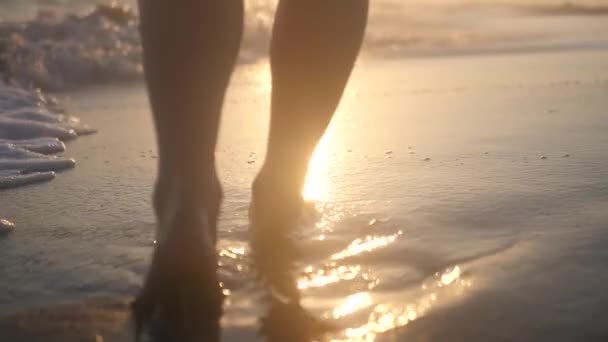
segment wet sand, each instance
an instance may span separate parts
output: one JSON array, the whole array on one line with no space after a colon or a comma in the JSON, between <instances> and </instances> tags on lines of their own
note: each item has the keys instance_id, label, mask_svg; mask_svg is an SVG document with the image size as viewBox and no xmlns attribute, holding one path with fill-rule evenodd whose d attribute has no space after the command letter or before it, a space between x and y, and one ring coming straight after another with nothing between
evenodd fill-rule
<instances>
[{"instance_id":1,"label":"wet sand","mask_svg":"<svg viewBox=\"0 0 608 342\"><path fill-rule=\"evenodd\" d=\"M318 317L340 316L346 328L333 339L426 341L602 341L608 334L600 318L607 314L608 299L603 290L608 274L605 266L608 222L606 176L608 171L607 136L608 55L603 51L361 62L334 122L312 163L306 194L317 206L320 221L302 230L301 247L310 251L299 272L305 307ZM125 86L102 87L64 94L72 111L100 132L67 144L67 151L78 162L75 169L59 174L53 182L6 191L0 199L1 214L17 224L15 232L0 239L0 341L94 341L97 335L108 341L129 340L127 302L138 291L149 261L153 237L153 222L149 198L156 160L154 140L142 84ZM247 243L247 211L250 181L263 160L268 108L268 75L261 66L240 68L227 100L218 155L226 196L220 231L223 279L230 292L223 324L225 341L255 340L263 307L259 304L260 291L249 268L251 258Z\"/></svg>"}]
</instances>

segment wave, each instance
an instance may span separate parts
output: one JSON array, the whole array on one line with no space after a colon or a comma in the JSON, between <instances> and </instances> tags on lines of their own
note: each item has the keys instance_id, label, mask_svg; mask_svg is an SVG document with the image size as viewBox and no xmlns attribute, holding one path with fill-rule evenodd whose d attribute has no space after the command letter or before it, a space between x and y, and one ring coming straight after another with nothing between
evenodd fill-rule
<instances>
[{"instance_id":1,"label":"wave","mask_svg":"<svg viewBox=\"0 0 608 342\"><path fill-rule=\"evenodd\" d=\"M98 6L94 11L86 15L63 15L56 11L48 10L40 11L34 19L25 22L5 23L0 24L0 30L3 71L7 75L21 84L49 90L65 90L79 85L137 79L141 78L143 72L141 64L141 49L136 24L135 14L124 7Z\"/></svg>"},{"instance_id":2,"label":"wave","mask_svg":"<svg viewBox=\"0 0 608 342\"><path fill-rule=\"evenodd\" d=\"M573 48L587 48L608 47L608 42L601 33L608 25L603 15L608 13L608 6L570 3L556 5L504 2L410 2L385 0L372 3L368 33L364 45L364 55L372 58L437 56L553 50ZM53 91L70 89L81 85L139 80L143 77L142 52L138 31L138 13L126 5L98 5L84 14L65 14L59 8L40 10L32 20L0 23L0 70L22 84ZM269 44L276 0L259 1L247 2L244 38L240 56L240 63L252 63L266 58ZM582 16L595 18L574 23L566 19L560 24L542 21L556 16L572 18Z\"/></svg>"},{"instance_id":3,"label":"wave","mask_svg":"<svg viewBox=\"0 0 608 342\"><path fill-rule=\"evenodd\" d=\"M372 10L367 38L365 44L365 52L374 57L436 57L462 55L496 54L607 48L608 42L603 33L608 29L608 5L591 5L575 2L559 4L545 2L537 3L530 1L462 1L438 0L423 2L413 0L413 2L397 1L388 1L381 4L372 5Z\"/></svg>"},{"instance_id":4,"label":"wave","mask_svg":"<svg viewBox=\"0 0 608 342\"><path fill-rule=\"evenodd\" d=\"M546 16L604 16L608 15L608 5L600 5L578 4L569 2L565 2L561 4L546 5L548 4L524 4L515 6L513 5L505 5L521 12L535 15Z\"/></svg>"}]
</instances>

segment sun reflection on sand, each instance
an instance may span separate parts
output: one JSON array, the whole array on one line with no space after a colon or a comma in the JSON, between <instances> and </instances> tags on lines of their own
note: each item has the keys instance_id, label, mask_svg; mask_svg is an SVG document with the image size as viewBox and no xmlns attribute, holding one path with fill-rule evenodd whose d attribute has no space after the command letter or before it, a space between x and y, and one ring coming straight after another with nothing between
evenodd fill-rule
<instances>
[{"instance_id":1,"label":"sun reflection on sand","mask_svg":"<svg viewBox=\"0 0 608 342\"><path fill-rule=\"evenodd\" d=\"M330 255L322 265L309 265L303 268L301 273L294 279L298 290L303 291L316 288L322 288L336 284L352 281L358 292L350 295L338 304L334 304L324 309L323 318L330 320L349 322L342 330L332 333L324 340L335 342L358 341L374 341L385 332L405 326L425 315L434 307L447 304L461 297L464 291L472 286L472 280L463 277L465 273L460 265L455 265L433 274L421 283L416 291L387 296L382 290L377 291L377 287L387 280L380 277L371 270L358 263L360 259L351 257L364 255L392 245L403 235L403 231L399 230L393 234L381 235L369 235L354 240L344 248ZM315 162L311 162L311 170L308 185L312 190L309 194L319 195L324 193L325 189L317 176L327 165L324 160L322 147ZM245 247L232 245L220 249L219 255L228 261L236 262L239 267L249 253ZM325 223L317 226L325 239L325 234L332 234L327 226L331 226L331 218ZM331 216L334 212L334 205L323 204L324 217ZM222 285L222 291L226 297L232 297L232 292Z\"/></svg>"},{"instance_id":2,"label":"sun reflection on sand","mask_svg":"<svg viewBox=\"0 0 608 342\"><path fill-rule=\"evenodd\" d=\"M361 292L350 296L346 298L342 304L334 309L332 314L334 318L339 318L353 313L363 308L368 307L373 304L371 295L367 292Z\"/></svg>"},{"instance_id":3,"label":"sun reflection on sand","mask_svg":"<svg viewBox=\"0 0 608 342\"><path fill-rule=\"evenodd\" d=\"M228 247L220 250L219 255L219 256L223 257L227 257L236 260L243 258L245 255L245 248L243 247Z\"/></svg>"},{"instance_id":4,"label":"sun reflection on sand","mask_svg":"<svg viewBox=\"0 0 608 342\"><path fill-rule=\"evenodd\" d=\"M340 335L330 339L331 342L362 341L374 341L378 335L405 325L425 315L433 306L453 299L464 290L472 286L472 280L461 279L461 268L456 264L455 266L435 275L426 281L423 287L423 293L413 302L409 304L403 304L392 302L378 304L374 305L371 294L367 292L358 293L348 297L343 303L332 311L331 316L335 318L341 318L366 308L372 308L365 324L345 329Z\"/></svg>"},{"instance_id":5,"label":"sun reflection on sand","mask_svg":"<svg viewBox=\"0 0 608 342\"><path fill-rule=\"evenodd\" d=\"M344 280L353 280L358 276L361 270L361 266L357 265L353 266L342 266L327 270L320 270L315 273L309 273L303 276L298 279L298 289L304 289L316 287L321 287Z\"/></svg>"},{"instance_id":6,"label":"sun reflection on sand","mask_svg":"<svg viewBox=\"0 0 608 342\"><path fill-rule=\"evenodd\" d=\"M346 249L340 252L333 254L331 257L332 260L336 260L343 259L348 257L357 255L365 252L369 252L379 248L384 247L395 241L398 236L402 234L402 230L397 233L392 235L384 236L368 236L364 239L357 239L352 242Z\"/></svg>"},{"instance_id":7,"label":"sun reflection on sand","mask_svg":"<svg viewBox=\"0 0 608 342\"><path fill-rule=\"evenodd\" d=\"M452 283L452 282L460 277L460 268L459 266L455 266L452 270L441 275L441 283L444 285L448 285Z\"/></svg>"}]
</instances>

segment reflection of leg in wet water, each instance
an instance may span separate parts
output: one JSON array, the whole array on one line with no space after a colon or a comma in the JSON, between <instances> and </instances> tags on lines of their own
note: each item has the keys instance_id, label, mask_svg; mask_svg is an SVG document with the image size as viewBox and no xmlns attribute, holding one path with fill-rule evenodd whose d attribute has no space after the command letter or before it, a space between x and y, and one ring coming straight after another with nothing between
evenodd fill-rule
<instances>
[{"instance_id":1,"label":"reflection of leg in wet water","mask_svg":"<svg viewBox=\"0 0 608 342\"><path fill-rule=\"evenodd\" d=\"M285 304L283 309L274 308L266 320L265 333L272 334L273 317L280 318L275 327L290 330L285 308L300 309L297 285L290 272L296 254L287 237L290 230L294 228L302 203L301 194L309 161L313 151L326 129L339 102L359 51L367 19L368 0L282 0L277 10L271 48L272 93L269 141L265 163L253 186L253 198L250 212L252 228L252 245L259 274L271 288L273 293ZM292 317L305 317L294 311ZM286 314L273 315L277 310ZM301 321L292 324L305 323Z\"/></svg>"},{"instance_id":2,"label":"reflection of leg in wet water","mask_svg":"<svg viewBox=\"0 0 608 342\"><path fill-rule=\"evenodd\" d=\"M143 290L133 304L134 317L138 335L144 330L157 341L218 341L222 296L217 277L216 226L222 192L216 173L214 154L220 115L225 92L236 59L242 31L243 4L241 0L190 0L184 1L140 0L142 35L146 76L159 146L159 168L154 197L154 207L158 222L157 243ZM301 192L309 159L337 107L360 47L367 16L368 0L282 0L279 5L273 35L271 58L273 79L272 116L267 159L253 186L252 223L252 242L259 274L277 294L263 328L271 340L305 341L316 327L301 308L296 284L289 271L295 253L285 238L295 224L301 204ZM289 328L309 320L305 327L295 330Z\"/></svg>"},{"instance_id":3,"label":"reflection of leg in wet water","mask_svg":"<svg viewBox=\"0 0 608 342\"><path fill-rule=\"evenodd\" d=\"M140 0L142 38L147 82L157 134L159 153L159 167L154 197L154 207L158 223L157 242L151 266L142 291L133 305L135 323L139 335L144 329L159 341L212 341L219 339L219 318L221 313L222 297L216 274L217 260L215 248L216 226L221 196L221 188L216 174L214 155L219 121L224 95L237 55L241 36L243 16L243 3L239 0L194 0L190 1Z\"/></svg>"}]
</instances>

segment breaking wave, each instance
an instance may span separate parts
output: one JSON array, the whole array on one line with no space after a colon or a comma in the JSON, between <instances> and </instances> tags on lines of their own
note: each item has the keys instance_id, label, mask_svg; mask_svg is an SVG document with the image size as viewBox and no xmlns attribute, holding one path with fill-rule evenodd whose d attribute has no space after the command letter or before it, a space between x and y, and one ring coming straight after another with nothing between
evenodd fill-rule
<instances>
[{"instance_id":1,"label":"breaking wave","mask_svg":"<svg viewBox=\"0 0 608 342\"><path fill-rule=\"evenodd\" d=\"M444 1L412 2L381 0L371 3L370 23L364 47L365 56L388 58L438 56L489 53L500 53L608 46L608 38L604 38L608 23L608 6L598 5L594 6L574 3L560 4L539 4L496 2L474 2ZM113 4L94 7L84 14L66 14L58 7L39 10L32 20L0 23L0 64L5 73L23 84L48 90L67 90L81 85L140 80L143 74L137 12L126 5ZM240 59L241 63L251 63L266 58L276 1L246 1L246 26ZM563 19L555 21L556 16Z\"/></svg>"}]
</instances>

